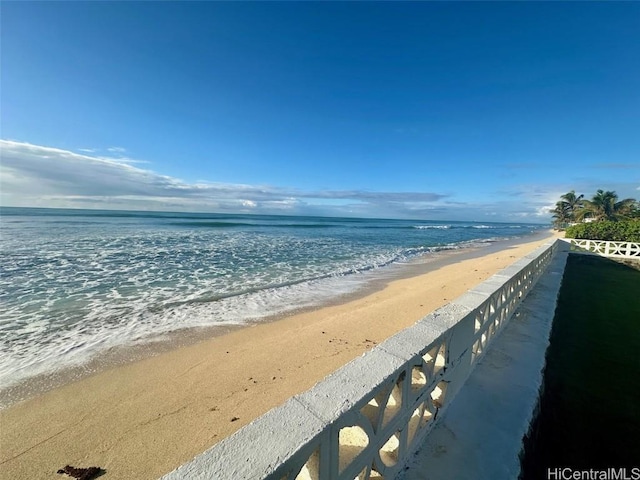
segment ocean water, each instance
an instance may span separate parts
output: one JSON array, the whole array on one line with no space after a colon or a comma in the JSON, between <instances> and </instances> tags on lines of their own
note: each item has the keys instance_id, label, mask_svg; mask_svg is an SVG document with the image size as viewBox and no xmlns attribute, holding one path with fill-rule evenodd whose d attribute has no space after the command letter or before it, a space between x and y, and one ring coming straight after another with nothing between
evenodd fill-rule
<instances>
[{"instance_id":1,"label":"ocean water","mask_svg":"<svg viewBox=\"0 0 640 480\"><path fill-rule=\"evenodd\" d=\"M80 365L112 348L155 341L181 329L243 324L304 307L317 306L364 287L368 282L406 263L439 250L486 244L497 240L527 235L545 227L540 225L487 223L238 215L8 208L0 209L0 389L58 369Z\"/></svg>"}]
</instances>

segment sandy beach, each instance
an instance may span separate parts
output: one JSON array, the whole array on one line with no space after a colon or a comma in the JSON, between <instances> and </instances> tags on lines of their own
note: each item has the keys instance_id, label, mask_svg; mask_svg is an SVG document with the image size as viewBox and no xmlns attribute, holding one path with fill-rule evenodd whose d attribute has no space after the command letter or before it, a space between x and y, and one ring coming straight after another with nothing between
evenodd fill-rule
<instances>
[{"instance_id":1,"label":"sandy beach","mask_svg":"<svg viewBox=\"0 0 640 480\"><path fill-rule=\"evenodd\" d=\"M400 330L411 325L428 313L441 306L533 250L554 234L546 232L519 241L501 242L486 248L443 253L422 264L407 267L405 275L340 304L300 313L267 323L261 323L135 362L111 368L16 404L0 412L0 479L44 479L63 478L55 472L68 464L81 467L98 466L106 470L105 479L154 479L177 467L288 398L311 387L328 374Z\"/></svg>"}]
</instances>

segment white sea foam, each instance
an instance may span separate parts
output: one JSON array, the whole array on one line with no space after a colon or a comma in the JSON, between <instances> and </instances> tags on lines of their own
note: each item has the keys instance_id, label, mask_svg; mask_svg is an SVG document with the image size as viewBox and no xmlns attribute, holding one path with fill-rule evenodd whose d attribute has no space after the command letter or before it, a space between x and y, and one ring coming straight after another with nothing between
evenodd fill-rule
<instances>
[{"instance_id":1,"label":"white sea foam","mask_svg":"<svg viewBox=\"0 0 640 480\"><path fill-rule=\"evenodd\" d=\"M0 384L7 387L33 376L51 371L54 366L68 367L82 365L100 353L113 348L147 342L180 329L244 324L302 308L321 305L337 297L357 290L375 276L375 272L371 270L355 275L338 275L292 285L281 286L233 296L209 302L185 302L154 312L139 308L135 313L121 316L115 323L108 308L97 303L93 304L96 309L92 321L76 324L60 335L48 338L46 342L16 342L4 346L3 361L0 367ZM21 332L28 337L40 336L47 331L47 323L43 321L31 323Z\"/></svg>"}]
</instances>

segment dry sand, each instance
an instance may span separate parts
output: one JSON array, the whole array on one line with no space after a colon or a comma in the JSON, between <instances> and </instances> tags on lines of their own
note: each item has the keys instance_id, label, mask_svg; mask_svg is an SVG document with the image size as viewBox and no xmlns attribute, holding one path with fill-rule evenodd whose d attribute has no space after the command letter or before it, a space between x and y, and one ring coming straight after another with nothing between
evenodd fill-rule
<instances>
[{"instance_id":1,"label":"dry sand","mask_svg":"<svg viewBox=\"0 0 640 480\"><path fill-rule=\"evenodd\" d=\"M0 412L0 479L46 479L63 478L54 472L68 464L81 467L98 466L106 470L105 479L155 479L183 463L295 394L307 390L328 374L462 293L533 250L552 236L546 233L520 243L503 243L479 250L441 254L422 266L406 268L408 276L423 270L419 275L393 280L379 290L341 304L293 315L273 322L259 324L139 361L112 368L14 405Z\"/></svg>"}]
</instances>

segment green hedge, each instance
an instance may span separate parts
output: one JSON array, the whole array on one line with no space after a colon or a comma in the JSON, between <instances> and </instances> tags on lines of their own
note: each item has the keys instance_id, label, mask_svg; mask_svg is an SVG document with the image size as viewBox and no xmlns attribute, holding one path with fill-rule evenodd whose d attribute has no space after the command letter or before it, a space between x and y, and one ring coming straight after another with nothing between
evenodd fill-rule
<instances>
[{"instance_id":1,"label":"green hedge","mask_svg":"<svg viewBox=\"0 0 640 480\"><path fill-rule=\"evenodd\" d=\"M640 220L635 219L626 221L600 221L575 225L568 227L565 233L565 238L585 239L615 241L640 242Z\"/></svg>"}]
</instances>

